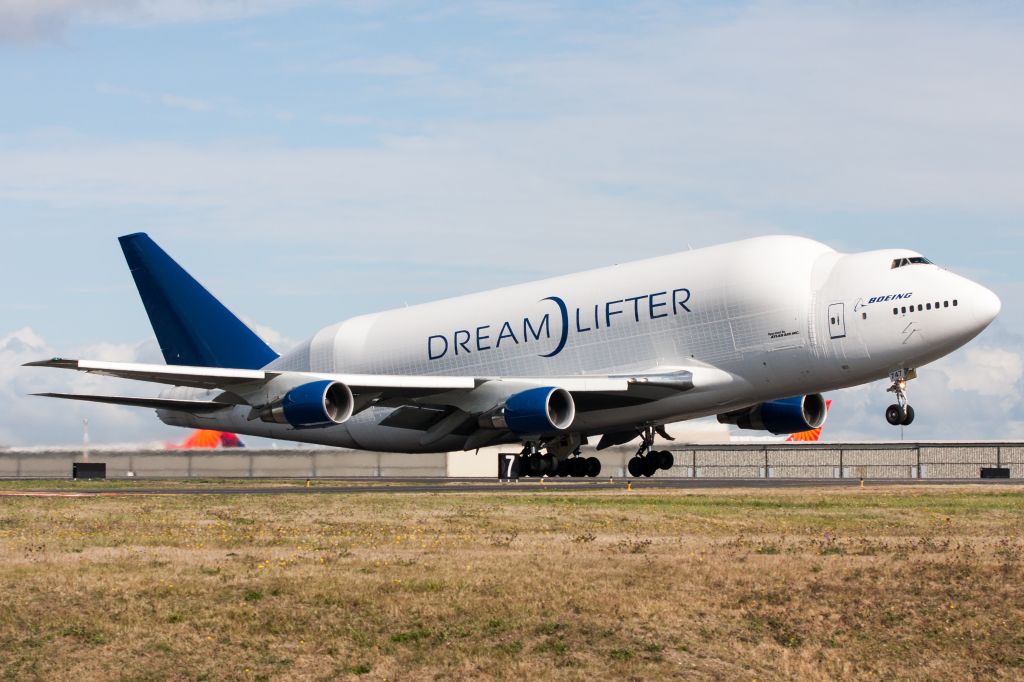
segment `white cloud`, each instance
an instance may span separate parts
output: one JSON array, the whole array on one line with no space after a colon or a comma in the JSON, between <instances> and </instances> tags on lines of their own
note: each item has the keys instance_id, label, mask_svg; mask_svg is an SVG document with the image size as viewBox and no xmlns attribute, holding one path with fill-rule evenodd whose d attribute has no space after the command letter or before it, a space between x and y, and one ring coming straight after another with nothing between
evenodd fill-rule
<instances>
[{"instance_id":1,"label":"white cloud","mask_svg":"<svg viewBox=\"0 0 1024 682\"><path fill-rule=\"evenodd\" d=\"M838 392L831 396L834 402L823 437L828 440L888 439L899 440L902 434L906 439L970 439L985 440L1024 437L1024 405L1021 401L1024 373L1024 362L1015 341L1009 341L1006 348L995 347L993 336L987 333L984 340L964 348L936 363L920 368L918 378L908 384L908 395L916 413L914 424L902 431L887 424L883 417L885 408L894 401L892 394L885 391L890 382L882 381Z\"/></svg>"},{"instance_id":2,"label":"white cloud","mask_svg":"<svg viewBox=\"0 0 1024 682\"><path fill-rule=\"evenodd\" d=\"M118 395L148 396L155 394L152 386L69 371L21 367L24 363L52 357L57 354L38 333L26 327L0 337L0 403L5 407L0 413L0 445L32 445L76 443L82 441L82 419L88 419L93 442L115 442L148 441L177 436L175 431L161 424L152 412L123 407L35 397L29 394L44 392L91 393ZM152 362L159 352L153 340L136 344L99 344L79 349L75 356L104 360L131 362Z\"/></svg>"},{"instance_id":3,"label":"white cloud","mask_svg":"<svg viewBox=\"0 0 1024 682\"><path fill-rule=\"evenodd\" d=\"M311 0L1 0L0 5L0 40L27 43L56 37L72 23L118 23L137 24L215 21L272 13L307 3Z\"/></svg>"},{"instance_id":4,"label":"white cloud","mask_svg":"<svg viewBox=\"0 0 1024 682\"><path fill-rule=\"evenodd\" d=\"M385 235L413 238L425 260L437 258L441 249L421 248L431 235L464 240L482 232L516 236L519 244L547 243L552 251L569 249L628 231L636 237L622 257L678 248L687 241L699 245L763 231L789 231L753 217L769 211L965 211L974 214L1020 215L1024 208L1024 168L1015 151L1024 145L1024 91L1012 86L1024 65L1024 44L1014 26L968 19L949 12L828 8L754 3L715 21L686 21L672 15L648 27L644 36L581 32L570 48L553 55L482 62L473 76L436 68L431 54L353 56L335 65L348 72L403 76L394 89L413 97L411 108L436 101L454 80L463 84L452 97L471 103L476 118L394 125L418 134L382 135L373 144L300 146L243 140L197 145L157 141L104 141L72 136L0 142L0 195L8 199L69 204L157 206L206 214L214 225L273 236L300 218L307 238L348 229L356 242ZM288 110L290 119L375 124L374 118ZM164 103L207 112L214 104L200 97L166 93L153 95Z\"/></svg>"},{"instance_id":5,"label":"white cloud","mask_svg":"<svg viewBox=\"0 0 1024 682\"><path fill-rule=\"evenodd\" d=\"M438 70L435 64L413 57L398 55L376 55L372 57L343 59L332 63L326 67L326 71L345 74L386 77L406 77L421 76Z\"/></svg>"},{"instance_id":6,"label":"white cloud","mask_svg":"<svg viewBox=\"0 0 1024 682\"><path fill-rule=\"evenodd\" d=\"M200 98L164 92L151 92L104 83L100 83L96 87L97 92L114 95L126 96L149 102L155 102L167 107L190 111L195 113L208 112L215 109L215 105L210 101Z\"/></svg>"},{"instance_id":7,"label":"white cloud","mask_svg":"<svg viewBox=\"0 0 1024 682\"><path fill-rule=\"evenodd\" d=\"M376 148L289 148L259 144L216 144L197 146L160 143L99 143L60 135L41 145L0 147L0 198L110 207L143 206L164 211L188 211L197 234L212 228L244 235L248 241L261 234L277 239L285 229L290 239L315 242L327 236L343 239L344 254L353 259L380 260L381 244L388 243L393 255L423 263L463 262L462 250L451 246L473 243L474 259L501 261L523 259L535 265L577 267L566 263L564 253L571 252L586 263L628 228L636 238L622 245L614 260L685 249L688 240L697 246L766 229L766 225L725 212L694 209L672 196L653 196L601 191L593 186L612 182L610 161L591 160L592 154L567 155L554 164L541 149L558 145L548 134L529 144L521 131L493 137L483 129L449 135L389 138ZM480 239L480 234L505 235L503 239ZM637 183L651 171L639 168ZM209 220L209 228L195 222Z\"/></svg>"},{"instance_id":8,"label":"white cloud","mask_svg":"<svg viewBox=\"0 0 1024 682\"><path fill-rule=\"evenodd\" d=\"M4 408L0 413L0 446L27 446L72 444L81 442L83 419L88 419L91 442L108 443L178 441L187 432L163 425L152 410L94 403L37 397L30 394L48 392L148 397L158 394L162 387L152 384L123 380L66 370L21 366L25 363L53 357L59 354L33 329L26 327L0 336L0 403ZM134 344L99 343L72 350L63 356L115 362L164 363L155 338ZM290 342L273 329L259 325L252 326L279 351Z\"/></svg>"},{"instance_id":9,"label":"white cloud","mask_svg":"<svg viewBox=\"0 0 1024 682\"><path fill-rule=\"evenodd\" d=\"M268 345L280 355L289 350L296 345L296 342L270 326L260 324L255 322L246 316L240 315L240 319Z\"/></svg>"},{"instance_id":10,"label":"white cloud","mask_svg":"<svg viewBox=\"0 0 1024 682\"><path fill-rule=\"evenodd\" d=\"M1016 401L1020 399L1019 389L1024 370L1024 361L1020 353L993 347L975 346L966 349L965 357L945 370L949 380L949 387L954 390L973 392L982 397L992 397Z\"/></svg>"},{"instance_id":11,"label":"white cloud","mask_svg":"<svg viewBox=\"0 0 1024 682\"><path fill-rule=\"evenodd\" d=\"M159 101L169 107L183 109L194 112L203 112L210 111L213 107L208 101L198 98L182 96L169 93L163 93L159 95Z\"/></svg>"}]
</instances>

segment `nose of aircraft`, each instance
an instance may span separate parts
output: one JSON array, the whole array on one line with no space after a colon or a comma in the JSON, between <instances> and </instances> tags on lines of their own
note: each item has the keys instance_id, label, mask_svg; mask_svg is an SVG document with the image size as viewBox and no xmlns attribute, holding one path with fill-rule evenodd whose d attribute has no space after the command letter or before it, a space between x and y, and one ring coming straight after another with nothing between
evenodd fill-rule
<instances>
[{"instance_id":1,"label":"nose of aircraft","mask_svg":"<svg viewBox=\"0 0 1024 682\"><path fill-rule=\"evenodd\" d=\"M1001 302L999 298L995 293L981 285L975 285L975 289L972 293L970 301L973 314L981 329L987 327L997 316L1001 310Z\"/></svg>"}]
</instances>

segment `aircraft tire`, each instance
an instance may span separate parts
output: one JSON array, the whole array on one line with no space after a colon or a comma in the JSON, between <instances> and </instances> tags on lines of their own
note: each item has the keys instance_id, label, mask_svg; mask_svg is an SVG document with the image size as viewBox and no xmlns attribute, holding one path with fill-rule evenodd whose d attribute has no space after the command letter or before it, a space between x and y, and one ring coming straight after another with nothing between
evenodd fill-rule
<instances>
[{"instance_id":1,"label":"aircraft tire","mask_svg":"<svg viewBox=\"0 0 1024 682\"><path fill-rule=\"evenodd\" d=\"M661 470L668 470L672 468L674 464L674 455L669 451L660 451L658 463Z\"/></svg>"},{"instance_id":2,"label":"aircraft tire","mask_svg":"<svg viewBox=\"0 0 1024 682\"><path fill-rule=\"evenodd\" d=\"M901 423L904 426L908 426L913 423L915 416L915 412L913 408L909 404L906 408L906 414L904 418Z\"/></svg>"},{"instance_id":3,"label":"aircraft tire","mask_svg":"<svg viewBox=\"0 0 1024 682\"><path fill-rule=\"evenodd\" d=\"M558 467L558 458L549 454L541 457L541 473L551 476L556 474Z\"/></svg>"},{"instance_id":4,"label":"aircraft tire","mask_svg":"<svg viewBox=\"0 0 1024 682\"><path fill-rule=\"evenodd\" d=\"M586 464L586 476L594 478L601 474L601 463L599 459L595 457L590 457L585 460Z\"/></svg>"},{"instance_id":5,"label":"aircraft tire","mask_svg":"<svg viewBox=\"0 0 1024 682\"><path fill-rule=\"evenodd\" d=\"M646 477L652 477L659 468L659 464L656 457L648 456L643 459L643 475Z\"/></svg>"},{"instance_id":6,"label":"aircraft tire","mask_svg":"<svg viewBox=\"0 0 1024 682\"><path fill-rule=\"evenodd\" d=\"M897 426L901 425L904 420L904 416L899 406L894 404L886 408L886 419L890 425Z\"/></svg>"},{"instance_id":7,"label":"aircraft tire","mask_svg":"<svg viewBox=\"0 0 1024 682\"><path fill-rule=\"evenodd\" d=\"M635 455L634 457L629 460L627 467L629 474L637 479L642 476L644 471L643 460Z\"/></svg>"},{"instance_id":8,"label":"aircraft tire","mask_svg":"<svg viewBox=\"0 0 1024 682\"><path fill-rule=\"evenodd\" d=\"M574 457L568 460L570 475L575 478L581 477L585 474L584 460L579 457Z\"/></svg>"}]
</instances>

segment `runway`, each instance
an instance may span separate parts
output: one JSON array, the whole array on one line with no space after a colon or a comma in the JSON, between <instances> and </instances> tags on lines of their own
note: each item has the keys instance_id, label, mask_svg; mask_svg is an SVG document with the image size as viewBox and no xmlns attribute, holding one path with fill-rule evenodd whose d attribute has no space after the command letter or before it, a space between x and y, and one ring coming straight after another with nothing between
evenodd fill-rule
<instances>
[{"instance_id":1,"label":"runway","mask_svg":"<svg viewBox=\"0 0 1024 682\"><path fill-rule=\"evenodd\" d=\"M99 497L153 495L291 495L356 494L439 494L462 493L518 494L579 493L625 491L755 489L848 488L861 486L858 479L680 479L676 478L654 479L543 480L523 479L518 482L508 482L469 480L454 480L446 478L407 479L351 479L313 482L308 486L298 482L292 485L246 486L217 485L184 487L177 484L164 487L112 487L86 483L80 488L0 491L0 497ZM902 479L872 479L864 483L866 488L902 486L962 486L966 485L1009 486L1022 485L1020 481L1009 479L956 479L934 480Z\"/></svg>"}]
</instances>

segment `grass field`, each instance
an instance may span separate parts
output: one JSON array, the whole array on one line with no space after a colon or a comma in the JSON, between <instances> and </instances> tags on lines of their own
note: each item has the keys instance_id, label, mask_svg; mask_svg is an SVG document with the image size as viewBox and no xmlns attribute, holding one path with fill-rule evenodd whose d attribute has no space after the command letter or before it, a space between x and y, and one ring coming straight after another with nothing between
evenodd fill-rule
<instances>
[{"instance_id":1,"label":"grass field","mask_svg":"<svg viewBox=\"0 0 1024 682\"><path fill-rule=\"evenodd\" d=\"M0 498L0 675L19 680L150 679L154 680L319 679L815 679L1020 679L1024 672L1024 488L934 487L867 489L627 492L611 485L605 491L489 494L404 494L59 498Z\"/></svg>"}]
</instances>

